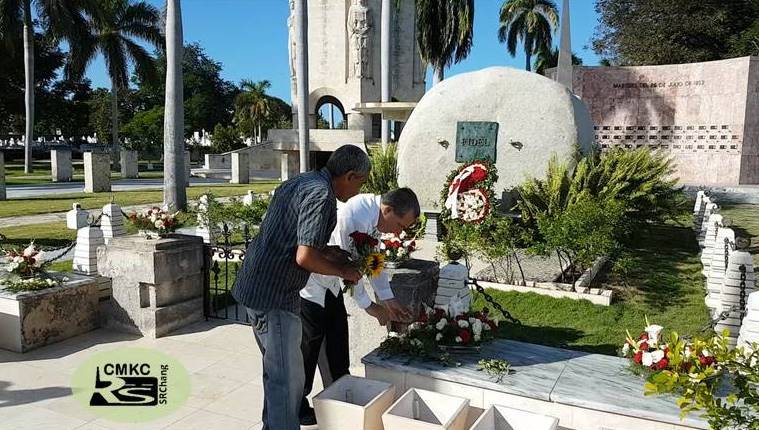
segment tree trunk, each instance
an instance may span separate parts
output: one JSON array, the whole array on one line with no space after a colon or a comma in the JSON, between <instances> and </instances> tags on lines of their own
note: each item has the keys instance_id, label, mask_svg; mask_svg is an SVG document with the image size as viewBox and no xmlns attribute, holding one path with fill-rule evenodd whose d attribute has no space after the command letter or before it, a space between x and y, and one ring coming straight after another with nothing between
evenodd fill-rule
<instances>
[{"instance_id":1,"label":"tree trunk","mask_svg":"<svg viewBox=\"0 0 759 430\"><path fill-rule=\"evenodd\" d=\"M532 55L530 52L526 52L526 70L529 72L531 72L531 59Z\"/></svg>"},{"instance_id":2,"label":"tree trunk","mask_svg":"<svg viewBox=\"0 0 759 430\"><path fill-rule=\"evenodd\" d=\"M23 27L24 33L23 37L24 43L24 59L25 81L25 112L24 169L25 173L29 173L33 172L32 153L34 118L34 32L32 20L31 4L31 0L24 0L24 23Z\"/></svg>"},{"instance_id":3,"label":"tree trunk","mask_svg":"<svg viewBox=\"0 0 759 430\"><path fill-rule=\"evenodd\" d=\"M262 126L260 122L258 124L258 130L256 142L260 144L262 141Z\"/></svg>"},{"instance_id":4,"label":"tree trunk","mask_svg":"<svg viewBox=\"0 0 759 430\"><path fill-rule=\"evenodd\" d=\"M295 0L296 65L297 96L298 102L298 127L299 149L299 169L301 173L309 171L310 148L309 147L309 113L310 111L308 101L309 96L308 73L308 4L307 0Z\"/></svg>"},{"instance_id":5,"label":"tree trunk","mask_svg":"<svg viewBox=\"0 0 759 430\"><path fill-rule=\"evenodd\" d=\"M184 122L182 61L183 57L183 36L180 0L167 0L166 19L166 56L167 60L166 75L164 136L164 204L173 210L185 210L187 205L186 188L186 179L184 173Z\"/></svg>"},{"instance_id":6,"label":"tree trunk","mask_svg":"<svg viewBox=\"0 0 759 430\"><path fill-rule=\"evenodd\" d=\"M116 169L120 162L119 158L120 154L119 129L118 93L118 87L112 79L111 115L112 126L111 133L111 159Z\"/></svg>"},{"instance_id":7,"label":"tree trunk","mask_svg":"<svg viewBox=\"0 0 759 430\"><path fill-rule=\"evenodd\" d=\"M444 66L439 66L441 67L434 66L433 73L433 86L434 86L443 80L444 80Z\"/></svg>"},{"instance_id":8,"label":"tree trunk","mask_svg":"<svg viewBox=\"0 0 759 430\"><path fill-rule=\"evenodd\" d=\"M522 282L521 284L522 286L526 286L526 281L523 269L517 252L514 252L513 255L520 272Z\"/></svg>"}]
</instances>

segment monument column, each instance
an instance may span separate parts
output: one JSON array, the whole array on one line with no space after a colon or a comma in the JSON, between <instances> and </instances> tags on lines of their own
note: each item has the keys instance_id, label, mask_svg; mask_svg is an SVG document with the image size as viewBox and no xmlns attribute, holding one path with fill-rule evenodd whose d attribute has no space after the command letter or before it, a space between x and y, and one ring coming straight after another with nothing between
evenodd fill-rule
<instances>
[{"instance_id":1,"label":"monument column","mask_svg":"<svg viewBox=\"0 0 759 430\"><path fill-rule=\"evenodd\" d=\"M391 11L390 0L382 0L381 9L381 26L380 30L381 34L381 103L389 102L391 98L390 63L390 51L391 35L390 31ZM385 149L390 140L390 121L383 119L381 123L381 141L383 149Z\"/></svg>"},{"instance_id":2,"label":"monument column","mask_svg":"<svg viewBox=\"0 0 759 430\"><path fill-rule=\"evenodd\" d=\"M573 87L573 76L572 53L571 45L570 22L569 0L563 0L561 23L561 34L557 73L557 81L564 85L572 91Z\"/></svg>"},{"instance_id":3,"label":"monument column","mask_svg":"<svg viewBox=\"0 0 759 430\"><path fill-rule=\"evenodd\" d=\"M308 0L295 0L296 66L296 72L298 103L298 128L300 172L307 172L310 166L309 159L309 109L308 100L309 96L308 57Z\"/></svg>"}]
</instances>

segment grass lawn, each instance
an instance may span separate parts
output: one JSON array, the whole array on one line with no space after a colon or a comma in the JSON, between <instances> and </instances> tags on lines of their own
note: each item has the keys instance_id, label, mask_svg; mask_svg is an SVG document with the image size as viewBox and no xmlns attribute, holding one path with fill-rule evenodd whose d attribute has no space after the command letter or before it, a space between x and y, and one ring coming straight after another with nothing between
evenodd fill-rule
<instances>
[{"instance_id":1,"label":"grass lawn","mask_svg":"<svg viewBox=\"0 0 759 430\"><path fill-rule=\"evenodd\" d=\"M749 249L753 256L755 265L755 271L759 271L759 206L755 205L735 205L731 206L725 206L719 211L724 217L729 218L732 222L731 228L735 230L738 236L746 237L751 239L751 245Z\"/></svg>"},{"instance_id":2,"label":"grass lawn","mask_svg":"<svg viewBox=\"0 0 759 430\"><path fill-rule=\"evenodd\" d=\"M112 195L117 205L126 206L155 203L163 201L163 193L160 189L102 193L76 193L52 195L21 199L11 199L0 203L0 217L9 217L68 211L74 202L79 202L83 209L93 209L100 208L111 201ZM187 188L188 199L196 199L201 195L209 191L218 197L245 195L249 189L258 192L268 192L277 186L280 182L272 181L263 181L249 184L235 185L210 185L206 187L201 186Z\"/></svg>"},{"instance_id":3,"label":"grass lawn","mask_svg":"<svg viewBox=\"0 0 759 430\"><path fill-rule=\"evenodd\" d=\"M651 322L686 335L698 335L710 319L704 301L705 291L695 233L687 226L660 225L638 232L628 246L629 257L634 263L633 268L624 280L610 275L609 284L622 286L625 282L627 287L614 287L616 298L614 303L607 307L569 299L556 299L532 293L522 293L487 290L493 297L522 322L522 327L506 323L501 331L505 338L611 355L615 355L623 343L626 329L636 334L643 330L646 315ZM478 293L473 308L478 309L487 304Z\"/></svg>"}]
</instances>

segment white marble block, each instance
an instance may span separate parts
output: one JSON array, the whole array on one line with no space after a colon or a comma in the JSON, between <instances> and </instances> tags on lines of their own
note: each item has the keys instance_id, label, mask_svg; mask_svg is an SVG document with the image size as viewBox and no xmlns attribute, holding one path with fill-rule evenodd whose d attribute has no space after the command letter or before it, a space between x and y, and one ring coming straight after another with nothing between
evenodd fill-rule
<instances>
[{"instance_id":1,"label":"white marble block","mask_svg":"<svg viewBox=\"0 0 759 430\"><path fill-rule=\"evenodd\" d=\"M88 225L89 212L81 209L80 203L74 203L72 210L68 211L66 215L67 229L78 230Z\"/></svg>"},{"instance_id":2,"label":"white marble block","mask_svg":"<svg viewBox=\"0 0 759 430\"><path fill-rule=\"evenodd\" d=\"M556 430L558 426L558 419L554 417L534 413L508 407L497 405L493 405L482 414L469 430L500 430L504 429L515 430Z\"/></svg>"},{"instance_id":3,"label":"white marble block","mask_svg":"<svg viewBox=\"0 0 759 430\"><path fill-rule=\"evenodd\" d=\"M111 191L110 163L111 161L109 153L97 152L84 152L85 185L84 192L88 193L107 192Z\"/></svg>"},{"instance_id":4,"label":"white marble block","mask_svg":"<svg viewBox=\"0 0 759 430\"><path fill-rule=\"evenodd\" d=\"M6 198L5 172L4 158L4 154L1 150L0 153L0 200L5 200Z\"/></svg>"},{"instance_id":5,"label":"white marble block","mask_svg":"<svg viewBox=\"0 0 759 430\"><path fill-rule=\"evenodd\" d=\"M73 175L72 154L70 149L55 149L50 151L51 163L51 177L53 182L71 182Z\"/></svg>"},{"instance_id":6,"label":"white marble block","mask_svg":"<svg viewBox=\"0 0 759 430\"><path fill-rule=\"evenodd\" d=\"M441 268L435 299L435 306L447 310L452 297L458 296L464 300L464 304L467 308L471 303L471 293L466 284L468 276L468 270L466 266L458 263L449 263Z\"/></svg>"},{"instance_id":7,"label":"white marble block","mask_svg":"<svg viewBox=\"0 0 759 430\"><path fill-rule=\"evenodd\" d=\"M745 317L743 318L738 342L738 346L747 346L753 343L759 343L759 292L754 292L749 295L747 303L747 309Z\"/></svg>"},{"instance_id":8,"label":"white marble block","mask_svg":"<svg viewBox=\"0 0 759 430\"><path fill-rule=\"evenodd\" d=\"M231 161L232 165L231 183L236 184L245 184L249 183L249 174L250 168L248 160L248 154L243 152L232 153Z\"/></svg>"},{"instance_id":9,"label":"white marble block","mask_svg":"<svg viewBox=\"0 0 759 430\"><path fill-rule=\"evenodd\" d=\"M697 192L697 193L693 211L693 215L695 216L699 216L703 209L702 204L704 197L706 197L705 191L701 190Z\"/></svg>"},{"instance_id":10,"label":"white marble block","mask_svg":"<svg viewBox=\"0 0 759 430\"><path fill-rule=\"evenodd\" d=\"M383 430L382 415L395 400L395 387L389 383L362 378L349 375L345 375L330 385L314 397L313 401L316 417L320 427L332 430L353 430L357 429L372 430Z\"/></svg>"},{"instance_id":11,"label":"white marble block","mask_svg":"<svg viewBox=\"0 0 759 430\"><path fill-rule=\"evenodd\" d=\"M720 304L716 311L717 315L724 311L729 311L734 307L740 305L740 297L741 289L745 289L745 306L748 302L749 295L755 291L755 286L756 276L754 272L752 255L747 251L743 250L737 250L730 253L728 264L720 293ZM730 331L731 340L737 341L741 324L741 310L731 310L728 318L717 323L714 330L719 333L726 329ZM741 287L741 267L744 267L745 273L745 286Z\"/></svg>"},{"instance_id":12,"label":"white marble block","mask_svg":"<svg viewBox=\"0 0 759 430\"><path fill-rule=\"evenodd\" d=\"M126 231L124 225L124 219L121 208L117 205L113 203L109 203L102 208L101 228L105 242L106 244L114 237L126 235Z\"/></svg>"},{"instance_id":13,"label":"white marble block","mask_svg":"<svg viewBox=\"0 0 759 430\"><path fill-rule=\"evenodd\" d=\"M714 213L718 213L719 209L717 204L713 203L708 203L705 208L701 225L698 236L698 242L702 249L705 245L705 240L708 227L709 221L710 216Z\"/></svg>"},{"instance_id":14,"label":"white marble block","mask_svg":"<svg viewBox=\"0 0 759 430\"><path fill-rule=\"evenodd\" d=\"M121 179L134 179L138 178L139 174L138 169L139 162L138 161L138 151L122 150L120 154L121 168Z\"/></svg>"},{"instance_id":15,"label":"white marble block","mask_svg":"<svg viewBox=\"0 0 759 430\"><path fill-rule=\"evenodd\" d=\"M721 226L723 218L722 215L713 213L708 219L706 233L704 239L704 248L701 255L701 260L703 268L702 272L705 276L708 274L709 266L711 263L712 252L715 245L716 237Z\"/></svg>"},{"instance_id":16,"label":"white marble block","mask_svg":"<svg viewBox=\"0 0 759 430\"><path fill-rule=\"evenodd\" d=\"M708 307L714 311L719 305L719 297L723 282L726 268L726 259L732 251L734 247L735 237L735 232L730 228L719 228L719 230L710 254L710 263L707 275L707 295L705 301ZM727 247L724 245L727 239Z\"/></svg>"},{"instance_id":17,"label":"white marble block","mask_svg":"<svg viewBox=\"0 0 759 430\"><path fill-rule=\"evenodd\" d=\"M196 236L199 236L203 238L204 243L211 244L213 243L213 236L210 231L210 229L205 218L206 218L206 213L208 206L208 195L204 194L205 195L201 195L198 201L197 212L197 217Z\"/></svg>"},{"instance_id":18,"label":"white marble block","mask_svg":"<svg viewBox=\"0 0 759 430\"><path fill-rule=\"evenodd\" d=\"M253 191L254 190L248 190L246 195L243 198L243 204L249 206L257 199Z\"/></svg>"},{"instance_id":19,"label":"white marble block","mask_svg":"<svg viewBox=\"0 0 759 430\"><path fill-rule=\"evenodd\" d=\"M105 245L103 234L100 227L81 227L77 233L77 241L74 252L73 265L73 270L76 272L95 276L98 272L97 267L97 248L101 245Z\"/></svg>"},{"instance_id":20,"label":"white marble block","mask_svg":"<svg viewBox=\"0 0 759 430\"><path fill-rule=\"evenodd\" d=\"M694 230L700 232L703 221L705 210L707 205L711 203L711 200L709 196L703 196L699 202L697 199L697 208L694 212Z\"/></svg>"},{"instance_id":21,"label":"white marble block","mask_svg":"<svg viewBox=\"0 0 759 430\"><path fill-rule=\"evenodd\" d=\"M382 416L384 430L464 430L470 401L463 398L440 394L435 392L412 388L402 395Z\"/></svg>"}]
</instances>

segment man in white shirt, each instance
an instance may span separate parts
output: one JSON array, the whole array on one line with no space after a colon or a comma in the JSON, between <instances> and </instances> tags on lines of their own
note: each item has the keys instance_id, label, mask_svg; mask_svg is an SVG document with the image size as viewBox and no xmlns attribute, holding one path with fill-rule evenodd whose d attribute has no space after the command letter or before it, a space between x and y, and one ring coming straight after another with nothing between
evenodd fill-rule
<instances>
[{"instance_id":1,"label":"man in white shirt","mask_svg":"<svg viewBox=\"0 0 759 430\"><path fill-rule=\"evenodd\" d=\"M303 353L306 379L300 413L301 425L312 425L316 423L314 413L306 398L311 390L321 346L324 341L330 376L335 380L350 372L347 313L344 306L342 289L343 283L339 277L321 275L313 273L300 293L301 299L301 318L303 329L301 348ZM371 194L361 194L349 199L343 206L338 206L337 223L328 244L348 252L352 246L350 234L357 231L377 237L382 233L399 233L415 223L420 215L419 202L414 192L407 188L401 188L379 196ZM388 274L383 270L380 275L368 281L382 304L373 302L365 288L366 277L354 286L353 298L360 307L377 319L380 325L384 325L389 321L407 321L411 319L410 310L395 298L391 289Z\"/></svg>"}]
</instances>

